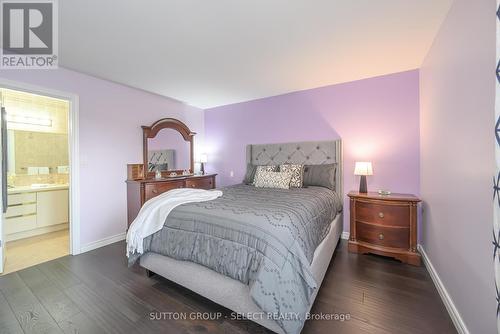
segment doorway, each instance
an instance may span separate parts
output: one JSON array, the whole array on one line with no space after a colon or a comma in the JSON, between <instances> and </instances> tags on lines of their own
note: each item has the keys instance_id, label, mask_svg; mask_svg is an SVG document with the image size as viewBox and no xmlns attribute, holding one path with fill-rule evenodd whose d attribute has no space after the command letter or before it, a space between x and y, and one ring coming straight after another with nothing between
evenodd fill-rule
<instances>
[{"instance_id":1,"label":"doorway","mask_svg":"<svg viewBox=\"0 0 500 334\"><path fill-rule=\"evenodd\" d=\"M4 246L4 273L9 273L70 254L71 250L70 188L71 184L70 171L70 144L69 132L70 100L7 88L0 88L0 96L5 118L6 136L4 136L6 150L2 158L7 162L3 172L4 178L3 196L7 199L6 210L2 217L2 238Z\"/></svg>"}]
</instances>

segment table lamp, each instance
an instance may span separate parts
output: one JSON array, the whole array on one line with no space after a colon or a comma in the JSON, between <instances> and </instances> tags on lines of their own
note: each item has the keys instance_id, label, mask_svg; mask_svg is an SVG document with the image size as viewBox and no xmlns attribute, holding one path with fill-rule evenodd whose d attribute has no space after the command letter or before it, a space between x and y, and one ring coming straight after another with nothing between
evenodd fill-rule
<instances>
[{"instance_id":1,"label":"table lamp","mask_svg":"<svg viewBox=\"0 0 500 334\"><path fill-rule=\"evenodd\" d=\"M369 175L373 175L372 163L370 162L356 162L355 165L355 169L354 173L355 175L359 175L361 176L359 189L359 193L367 193L367 185L366 176Z\"/></svg>"},{"instance_id":2,"label":"table lamp","mask_svg":"<svg viewBox=\"0 0 500 334\"><path fill-rule=\"evenodd\" d=\"M207 163L207 154L203 153L204 154L200 154L199 158L200 166L200 171L203 176L205 173L204 164Z\"/></svg>"}]
</instances>

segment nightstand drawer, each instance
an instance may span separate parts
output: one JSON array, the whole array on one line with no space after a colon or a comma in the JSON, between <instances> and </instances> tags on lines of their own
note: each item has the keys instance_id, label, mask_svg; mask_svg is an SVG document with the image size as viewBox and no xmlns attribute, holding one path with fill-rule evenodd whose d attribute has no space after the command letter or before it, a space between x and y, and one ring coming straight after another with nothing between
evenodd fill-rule
<instances>
[{"instance_id":1,"label":"nightstand drawer","mask_svg":"<svg viewBox=\"0 0 500 334\"><path fill-rule=\"evenodd\" d=\"M377 245L388 247L396 248L409 249L409 236L410 228L395 228L387 227L380 225L376 225L357 222L356 225L356 234L358 240L372 244Z\"/></svg>"},{"instance_id":2,"label":"nightstand drawer","mask_svg":"<svg viewBox=\"0 0 500 334\"><path fill-rule=\"evenodd\" d=\"M408 205L396 205L394 204L390 205L380 204L358 201L356 206L355 217L356 221L378 224L388 226L392 226L409 227L410 210Z\"/></svg>"}]
</instances>

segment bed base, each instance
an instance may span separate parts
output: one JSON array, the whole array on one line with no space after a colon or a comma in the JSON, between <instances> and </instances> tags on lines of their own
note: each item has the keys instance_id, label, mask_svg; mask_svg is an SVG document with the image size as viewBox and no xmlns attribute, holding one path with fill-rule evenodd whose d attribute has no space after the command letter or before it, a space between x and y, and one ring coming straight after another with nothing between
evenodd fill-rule
<instances>
[{"instance_id":1,"label":"bed base","mask_svg":"<svg viewBox=\"0 0 500 334\"><path fill-rule=\"evenodd\" d=\"M203 266L189 261L180 261L155 253L150 252L143 255L140 260L140 265L145 268L148 276L155 273L219 304L235 312L247 314L264 312L255 304L249 294L249 287L241 282L225 276ZM343 228L343 216L341 212L332 222L329 233L315 251L311 267L312 273L320 287L336 247L339 241ZM285 334L281 327L273 320L262 317L262 319L249 319L277 333ZM312 296L310 310L318 293L319 287Z\"/></svg>"}]
</instances>

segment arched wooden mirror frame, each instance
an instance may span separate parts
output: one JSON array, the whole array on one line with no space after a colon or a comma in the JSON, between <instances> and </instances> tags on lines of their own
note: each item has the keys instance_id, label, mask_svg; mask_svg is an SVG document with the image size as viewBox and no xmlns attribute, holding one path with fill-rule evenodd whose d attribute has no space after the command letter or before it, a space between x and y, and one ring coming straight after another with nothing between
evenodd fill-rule
<instances>
[{"instance_id":1,"label":"arched wooden mirror frame","mask_svg":"<svg viewBox=\"0 0 500 334\"><path fill-rule=\"evenodd\" d=\"M189 172L192 173L194 172L194 137L196 133L191 131L184 123L176 119L172 118L164 118L155 122L150 126L142 126L143 134L143 158L144 170L146 173L147 178L153 177L155 172L148 172L148 139L154 138L158 134L160 130L165 129L172 129L177 131L181 134L185 141L190 142L190 168ZM175 170L176 174L182 173L182 170ZM168 171L169 174L173 171Z\"/></svg>"}]
</instances>

